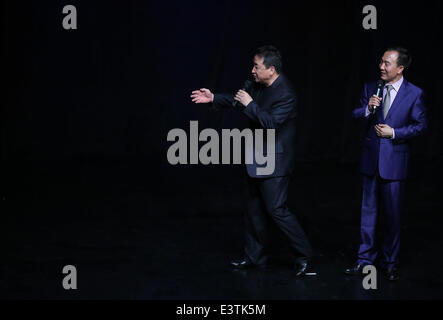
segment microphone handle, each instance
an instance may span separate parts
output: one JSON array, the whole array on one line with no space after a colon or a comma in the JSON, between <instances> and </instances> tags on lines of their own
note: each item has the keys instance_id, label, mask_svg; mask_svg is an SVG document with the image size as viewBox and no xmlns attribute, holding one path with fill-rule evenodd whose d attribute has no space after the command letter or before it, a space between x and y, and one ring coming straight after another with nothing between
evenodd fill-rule
<instances>
[{"instance_id":1,"label":"microphone handle","mask_svg":"<svg viewBox=\"0 0 443 320\"><path fill-rule=\"evenodd\" d=\"M371 106L373 110L372 114L373 113L374 115L376 111L378 107L378 106L371 105L373 106ZM377 88L376 96L377 95L379 97L380 97L381 89L382 88Z\"/></svg>"}]
</instances>

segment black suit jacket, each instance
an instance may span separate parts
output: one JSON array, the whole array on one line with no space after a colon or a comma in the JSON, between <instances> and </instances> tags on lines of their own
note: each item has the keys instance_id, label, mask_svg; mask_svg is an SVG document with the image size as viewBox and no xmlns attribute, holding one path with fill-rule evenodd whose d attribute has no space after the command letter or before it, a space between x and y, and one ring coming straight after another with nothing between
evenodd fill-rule
<instances>
[{"instance_id":1,"label":"black suit jacket","mask_svg":"<svg viewBox=\"0 0 443 320\"><path fill-rule=\"evenodd\" d=\"M293 171L295 158L296 116L296 94L289 80L282 73L268 88L263 85L255 83L251 88L247 89L253 100L246 108L238 103L238 108L242 109L242 112L250 118L250 129L275 129L275 169L273 173L267 176L257 175L256 167L263 167L266 165L251 164L246 164L248 175L254 178L263 178L278 177L290 175ZM214 94L213 108L219 109L232 107L234 100L234 95L222 94ZM263 136L266 138L266 131Z\"/></svg>"}]
</instances>

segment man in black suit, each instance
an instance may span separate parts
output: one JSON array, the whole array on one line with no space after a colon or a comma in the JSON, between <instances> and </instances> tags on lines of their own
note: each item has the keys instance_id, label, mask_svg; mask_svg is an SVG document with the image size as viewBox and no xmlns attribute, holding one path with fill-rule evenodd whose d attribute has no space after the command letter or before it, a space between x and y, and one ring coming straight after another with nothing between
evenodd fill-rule
<instances>
[{"instance_id":1,"label":"man in black suit","mask_svg":"<svg viewBox=\"0 0 443 320\"><path fill-rule=\"evenodd\" d=\"M265 249L268 227L266 214L270 215L289 240L295 256L296 276L303 276L310 267L312 252L311 246L295 215L289 210L286 204L289 181L294 168L296 123L296 95L288 79L281 73L282 65L281 55L274 46L263 46L256 50L253 60L252 76L255 82L245 90L239 90L235 96L227 94L214 94L209 90L204 88L192 92L191 99L196 103L211 103L217 109L229 108L233 106L234 100L238 102L238 106L250 120L250 129L275 129L275 169L272 174L265 176L257 175L257 163L247 164L249 197L244 219L246 231L244 257L241 261L234 261L230 264L235 268L265 267L267 260Z\"/></svg>"}]
</instances>

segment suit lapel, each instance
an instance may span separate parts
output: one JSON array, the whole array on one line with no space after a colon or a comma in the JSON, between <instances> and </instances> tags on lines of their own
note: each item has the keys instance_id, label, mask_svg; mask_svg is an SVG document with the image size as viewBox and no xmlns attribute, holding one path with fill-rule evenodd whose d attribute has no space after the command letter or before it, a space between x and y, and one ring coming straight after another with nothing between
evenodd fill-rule
<instances>
[{"instance_id":1,"label":"suit lapel","mask_svg":"<svg viewBox=\"0 0 443 320\"><path fill-rule=\"evenodd\" d=\"M408 84L406 80L404 80L396 96L394 101L391 106L386 117L385 122L388 121L391 116L400 105L400 104L408 94L409 93Z\"/></svg>"}]
</instances>

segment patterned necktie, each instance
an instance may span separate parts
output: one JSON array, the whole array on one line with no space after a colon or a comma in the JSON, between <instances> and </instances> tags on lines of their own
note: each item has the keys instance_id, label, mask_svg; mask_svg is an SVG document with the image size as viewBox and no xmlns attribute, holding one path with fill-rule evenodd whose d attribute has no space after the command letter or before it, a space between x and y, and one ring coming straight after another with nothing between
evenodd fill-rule
<instances>
[{"instance_id":1,"label":"patterned necktie","mask_svg":"<svg viewBox=\"0 0 443 320\"><path fill-rule=\"evenodd\" d=\"M391 104L391 99L390 92L393 88L393 86L392 85L388 85L386 86L387 92L385 98L383 102L383 115L385 120L386 118L386 117L390 108Z\"/></svg>"}]
</instances>

